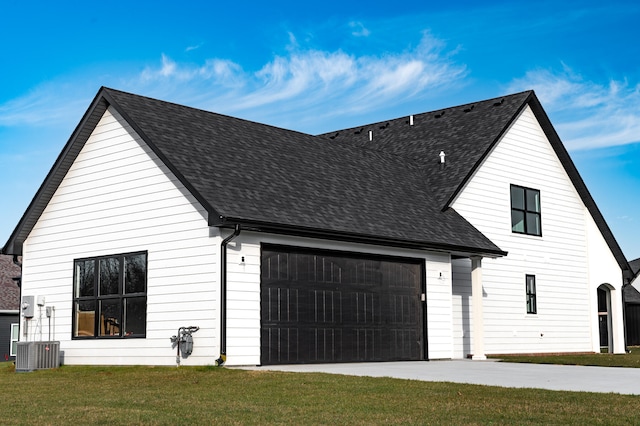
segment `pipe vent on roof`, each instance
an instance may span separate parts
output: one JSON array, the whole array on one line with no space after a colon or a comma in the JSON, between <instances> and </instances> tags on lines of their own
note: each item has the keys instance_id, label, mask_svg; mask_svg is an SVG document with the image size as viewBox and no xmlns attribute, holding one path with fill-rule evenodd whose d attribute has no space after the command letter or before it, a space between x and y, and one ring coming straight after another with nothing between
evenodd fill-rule
<instances>
[{"instance_id":1,"label":"pipe vent on roof","mask_svg":"<svg viewBox=\"0 0 640 426\"><path fill-rule=\"evenodd\" d=\"M414 125L414 116L412 115L410 115L409 120L409 125L412 126Z\"/></svg>"},{"instance_id":2,"label":"pipe vent on roof","mask_svg":"<svg viewBox=\"0 0 640 426\"><path fill-rule=\"evenodd\" d=\"M372 141L373 137L373 132L371 129L369 132L369 141Z\"/></svg>"},{"instance_id":3,"label":"pipe vent on roof","mask_svg":"<svg viewBox=\"0 0 640 426\"><path fill-rule=\"evenodd\" d=\"M439 155L440 159L440 164L444 164L445 162L445 157L446 155L444 151L441 151Z\"/></svg>"}]
</instances>

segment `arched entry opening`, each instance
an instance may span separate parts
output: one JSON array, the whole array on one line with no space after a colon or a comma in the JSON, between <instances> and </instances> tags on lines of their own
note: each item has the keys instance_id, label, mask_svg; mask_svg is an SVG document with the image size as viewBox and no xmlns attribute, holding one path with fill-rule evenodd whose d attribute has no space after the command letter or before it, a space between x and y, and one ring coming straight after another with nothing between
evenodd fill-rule
<instances>
[{"instance_id":1,"label":"arched entry opening","mask_svg":"<svg viewBox=\"0 0 640 426\"><path fill-rule=\"evenodd\" d=\"M597 292L598 321L599 325L599 336L601 352L605 351L609 353L613 353L613 339L611 313L611 289L607 284L603 284L598 287Z\"/></svg>"}]
</instances>

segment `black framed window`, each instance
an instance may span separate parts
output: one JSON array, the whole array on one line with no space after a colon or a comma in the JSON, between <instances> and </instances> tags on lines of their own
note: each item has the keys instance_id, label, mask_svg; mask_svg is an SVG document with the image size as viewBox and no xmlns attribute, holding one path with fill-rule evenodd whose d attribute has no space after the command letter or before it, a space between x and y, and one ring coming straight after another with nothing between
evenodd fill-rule
<instances>
[{"instance_id":1,"label":"black framed window","mask_svg":"<svg viewBox=\"0 0 640 426\"><path fill-rule=\"evenodd\" d=\"M511 210L512 232L537 236L541 236L541 212L540 191L538 190L512 185L511 186Z\"/></svg>"},{"instance_id":2,"label":"black framed window","mask_svg":"<svg viewBox=\"0 0 640 426\"><path fill-rule=\"evenodd\" d=\"M526 275L526 302L527 314L536 314L537 312L536 285L535 275Z\"/></svg>"},{"instance_id":3,"label":"black framed window","mask_svg":"<svg viewBox=\"0 0 640 426\"><path fill-rule=\"evenodd\" d=\"M147 282L147 252L132 253L74 260L73 338L146 337Z\"/></svg>"}]
</instances>

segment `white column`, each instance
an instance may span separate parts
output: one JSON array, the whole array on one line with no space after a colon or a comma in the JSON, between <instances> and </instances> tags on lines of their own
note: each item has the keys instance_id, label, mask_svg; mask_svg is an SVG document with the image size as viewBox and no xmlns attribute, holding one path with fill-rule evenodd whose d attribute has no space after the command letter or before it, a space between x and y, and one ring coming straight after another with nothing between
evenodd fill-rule
<instances>
[{"instance_id":1,"label":"white column","mask_svg":"<svg viewBox=\"0 0 640 426\"><path fill-rule=\"evenodd\" d=\"M472 305L473 321L472 325L473 341L473 360L487 360L486 356L484 352L484 333L483 310L483 297L482 274L482 257L475 256L471 258L472 265L471 268L472 292Z\"/></svg>"},{"instance_id":2,"label":"white column","mask_svg":"<svg viewBox=\"0 0 640 426\"><path fill-rule=\"evenodd\" d=\"M625 353L624 332L623 307L621 292L623 291L620 286L620 290L616 289L609 292L610 304L609 303L610 309L609 316L610 314L611 332L612 335L610 339L613 344L613 352L610 347L609 351L618 354Z\"/></svg>"}]
</instances>

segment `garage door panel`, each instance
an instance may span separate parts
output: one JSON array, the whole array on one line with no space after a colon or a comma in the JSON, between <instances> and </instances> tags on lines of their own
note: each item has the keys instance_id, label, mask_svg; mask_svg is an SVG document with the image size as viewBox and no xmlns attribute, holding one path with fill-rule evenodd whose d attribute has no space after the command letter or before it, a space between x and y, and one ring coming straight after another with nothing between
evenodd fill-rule
<instances>
[{"instance_id":1,"label":"garage door panel","mask_svg":"<svg viewBox=\"0 0 640 426\"><path fill-rule=\"evenodd\" d=\"M369 259L343 254L338 255L287 248L276 250L263 250L262 289L262 364L291 363L372 361L422 359L424 352L423 306L420 298L422 291L422 267L419 261L405 262L398 260L389 261L378 258Z\"/></svg>"}]
</instances>

